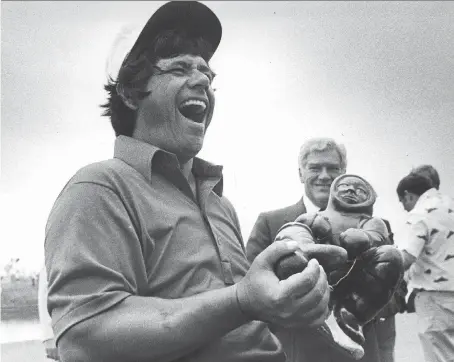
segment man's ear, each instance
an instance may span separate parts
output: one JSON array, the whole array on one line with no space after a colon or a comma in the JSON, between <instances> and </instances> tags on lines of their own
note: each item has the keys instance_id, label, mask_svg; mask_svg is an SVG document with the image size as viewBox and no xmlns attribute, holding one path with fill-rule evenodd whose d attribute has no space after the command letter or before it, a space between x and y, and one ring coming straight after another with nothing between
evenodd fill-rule
<instances>
[{"instance_id":1,"label":"man's ear","mask_svg":"<svg viewBox=\"0 0 454 362\"><path fill-rule=\"evenodd\" d=\"M410 202L414 202L418 200L419 198L419 196L413 193L406 190L405 189L404 194L405 198Z\"/></svg>"},{"instance_id":2,"label":"man's ear","mask_svg":"<svg viewBox=\"0 0 454 362\"><path fill-rule=\"evenodd\" d=\"M418 201L419 197L418 195L411 193L410 192L410 196L413 203L414 202L416 203Z\"/></svg>"},{"instance_id":3,"label":"man's ear","mask_svg":"<svg viewBox=\"0 0 454 362\"><path fill-rule=\"evenodd\" d=\"M139 99L137 90L131 90L130 88L126 88L121 85L122 84L117 84L117 88L116 86L117 93L121 98L123 102L126 106L132 110L136 111L138 108L139 103L138 101Z\"/></svg>"},{"instance_id":4,"label":"man's ear","mask_svg":"<svg viewBox=\"0 0 454 362\"><path fill-rule=\"evenodd\" d=\"M299 177L302 184L304 184L304 172L300 166L298 170L299 174Z\"/></svg>"},{"instance_id":5,"label":"man's ear","mask_svg":"<svg viewBox=\"0 0 454 362\"><path fill-rule=\"evenodd\" d=\"M402 200L404 201L408 201L409 197L410 197L410 193L406 190L405 191L404 189L403 194Z\"/></svg>"}]
</instances>

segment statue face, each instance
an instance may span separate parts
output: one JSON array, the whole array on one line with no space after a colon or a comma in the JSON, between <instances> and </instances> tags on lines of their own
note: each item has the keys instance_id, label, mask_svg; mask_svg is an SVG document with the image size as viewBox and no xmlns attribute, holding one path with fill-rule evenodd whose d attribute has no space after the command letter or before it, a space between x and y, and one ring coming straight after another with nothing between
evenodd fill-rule
<instances>
[{"instance_id":1,"label":"statue face","mask_svg":"<svg viewBox=\"0 0 454 362\"><path fill-rule=\"evenodd\" d=\"M359 178L352 176L348 176L343 179L336 185L337 197L346 203L351 204L359 204L367 201L370 196L367 186L364 181Z\"/></svg>"}]
</instances>

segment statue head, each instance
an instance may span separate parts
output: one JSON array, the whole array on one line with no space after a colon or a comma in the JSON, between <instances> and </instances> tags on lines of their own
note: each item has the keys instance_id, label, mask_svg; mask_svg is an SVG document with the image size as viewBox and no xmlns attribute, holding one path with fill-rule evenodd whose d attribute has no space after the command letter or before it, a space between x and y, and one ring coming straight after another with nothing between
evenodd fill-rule
<instances>
[{"instance_id":1,"label":"statue head","mask_svg":"<svg viewBox=\"0 0 454 362\"><path fill-rule=\"evenodd\" d=\"M372 214L372 209L376 199L376 194L372 186L363 178L359 176L351 174L345 174L337 177L333 182L331 186L328 208L333 208L337 210L345 212L363 213Z\"/></svg>"}]
</instances>

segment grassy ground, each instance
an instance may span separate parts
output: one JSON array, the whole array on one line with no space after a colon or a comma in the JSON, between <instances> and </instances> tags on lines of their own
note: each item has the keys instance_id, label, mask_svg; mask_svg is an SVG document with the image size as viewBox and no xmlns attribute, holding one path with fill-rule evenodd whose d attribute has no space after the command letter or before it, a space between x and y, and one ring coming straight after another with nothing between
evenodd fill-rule
<instances>
[{"instance_id":1,"label":"grassy ground","mask_svg":"<svg viewBox=\"0 0 454 362\"><path fill-rule=\"evenodd\" d=\"M1 297L1 321L18 320L39 320L37 303L38 285L37 281L34 286L29 278L28 280L20 280L13 282L2 282L1 285L2 290Z\"/></svg>"}]
</instances>

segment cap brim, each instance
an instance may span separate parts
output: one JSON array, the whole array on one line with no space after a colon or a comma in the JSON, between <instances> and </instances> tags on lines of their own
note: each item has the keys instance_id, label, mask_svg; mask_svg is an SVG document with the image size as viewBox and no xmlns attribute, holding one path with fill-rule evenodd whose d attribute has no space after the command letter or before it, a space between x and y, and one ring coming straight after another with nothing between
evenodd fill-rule
<instances>
[{"instance_id":1,"label":"cap brim","mask_svg":"<svg viewBox=\"0 0 454 362\"><path fill-rule=\"evenodd\" d=\"M219 20L212 10L202 3L194 1L171 1L160 7L150 18L142 30L127 57L135 56L141 51L148 46L161 31L176 29L182 29L187 31L191 36L204 38L211 46L214 53L220 42L222 34L222 28Z\"/></svg>"}]
</instances>

